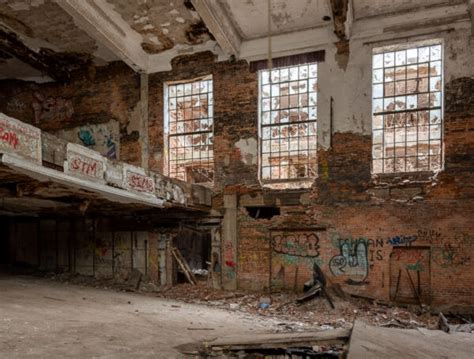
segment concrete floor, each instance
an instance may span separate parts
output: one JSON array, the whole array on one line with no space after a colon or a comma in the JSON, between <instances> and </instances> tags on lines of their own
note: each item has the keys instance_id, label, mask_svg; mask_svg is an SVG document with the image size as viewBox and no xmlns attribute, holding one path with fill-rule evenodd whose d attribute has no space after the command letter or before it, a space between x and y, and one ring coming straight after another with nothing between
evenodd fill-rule
<instances>
[{"instance_id":1,"label":"concrete floor","mask_svg":"<svg viewBox=\"0 0 474 359\"><path fill-rule=\"evenodd\" d=\"M177 345L208 338L215 338L221 335L270 331L276 327L276 322L260 320L241 314L199 305L187 304L149 296L131 293L123 293L55 282L50 280L24 276L0 276L0 358L60 358L69 357L92 358L177 358L179 353L173 348ZM213 328L213 330L201 330L206 328Z\"/></svg>"}]
</instances>

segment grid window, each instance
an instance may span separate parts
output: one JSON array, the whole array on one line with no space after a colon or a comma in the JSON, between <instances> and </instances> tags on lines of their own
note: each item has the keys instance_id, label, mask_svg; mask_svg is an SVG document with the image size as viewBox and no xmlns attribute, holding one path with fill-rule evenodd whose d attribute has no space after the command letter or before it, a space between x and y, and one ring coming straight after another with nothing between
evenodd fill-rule
<instances>
[{"instance_id":1,"label":"grid window","mask_svg":"<svg viewBox=\"0 0 474 359\"><path fill-rule=\"evenodd\" d=\"M443 95L442 44L432 44L391 51L375 52L373 56L373 87L372 95L373 115L372 120L373 138L372 145L373 173L411 172L420 171L439 171L442 167L443 112L442 101Z\"/></svg>"},{"instance_id":2,"label":"grid window","mask_svg":"<svg viewBox=\"0 0 474 359\"><path fill-rule=\"evenodd\" d=\"M165 130L167 142L167 148L168 176L185 181L196 183L208 183L213 181L214 164L213 155L213 91L212 76L190 82L167 84L165 88L166 106L165 114L167 118Z\"/></svg>"},{"instance_id":3,"label":"grid window","mask_svg":"<svg viewBox=\"0 0 474 359\"><path fill-rule=\"evenodd\" d=\"M270 70L259 71L260 97L260 116L259 120L260 142L260 179L265 182L281 182L296 179L312 178L316 176L317 168L317 64L307 64L296 66L286 67Z\"/></svg>"}]
</instances>

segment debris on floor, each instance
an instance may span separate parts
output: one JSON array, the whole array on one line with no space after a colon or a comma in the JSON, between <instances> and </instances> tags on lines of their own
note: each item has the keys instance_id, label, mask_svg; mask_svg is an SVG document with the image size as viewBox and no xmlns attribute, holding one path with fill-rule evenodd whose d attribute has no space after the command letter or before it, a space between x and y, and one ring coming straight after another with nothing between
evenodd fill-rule
<instances>
[{"instance_id":1,"label":"debris on floor","mask_svg":"<svg viewBox=\"0 0 474 359\"><path fill-rule=\"evenodd\" d=\"M447 318L440 311L439 316L439 320L438 325L439 329L447 333L453 333L457 332L472 333L474 332L474 324L471 320L463 318L460 319L466 323L456 324L449 324Z\"/></svg>"},{"instance_id":2,"label":"debris on floor","mask_svg":"<svg viewBox=\"0 0 474 359\"><path fill-rule=\"evenodd\" d=\"M282 292L267 294L260 294L241 291L231 291L217 290L210 287L206 279L197 280L195 286L188 283L179 284L171 287L159 287L150 281L146 275L142 274L139 286L137 291L142 293L189 303L200 304L243 313L251 317L255 316L269 318L277 323L277 332L298 332L310 329L325 330L337 328L350 328L355 319L360 319L372 325L382 327L412 329L422 327L432 329L439 329L438 316L430 313L429 308L416 306L404 308L352 296L337 290L337 285L324 288L331 297L335 309L324 296L315 296L310 300L297 302L301 294ZM51 279L99 288L126 291L136 291L130 285L133 281L124 281L97 279L92 277L73 275L64 273L49 275ZM458 319L449 324L454 326L469 323ZM450 315L450 320L456 319Z\"/></svg>"},{"instance_id":3,"label":"debris on floor","mask_svg":"<svg viewBox=\"0 0 474 359\"><path fill-rule=\"evenodd\" d=\"M425 328L410 329L382 328L366 324L360 320L356 320L352 329L346 329L340 328L323 331L295 333L259 334L221 337L213 340L186 344L176 347L182 354L190 358L208 358L212 357L227 358L253 358L280 359L317 358L379 359L408 358L472 358L474 341L474 336L463 333L456 333L450 336L440 330L429 330Z\"/></svg>"}]
</instances>

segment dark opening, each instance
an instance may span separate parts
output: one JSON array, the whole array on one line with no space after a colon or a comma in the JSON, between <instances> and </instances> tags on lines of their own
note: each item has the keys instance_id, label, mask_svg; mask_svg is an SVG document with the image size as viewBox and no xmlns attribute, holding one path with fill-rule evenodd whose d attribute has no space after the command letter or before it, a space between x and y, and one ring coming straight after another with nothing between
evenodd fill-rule
<instances>
[{"instance_id":1,"label":"dark opening","mask_svg":"<svg viewBox=\"0 0 474 359\"><path fill-rule=\"evenodd\" d=\"M280 208L275 206L265 206L259 207L247 206L249 207L245 207L250 217L254 218L255 219L271 219L272 217L280 215Z\"/></svg>"},{"instance_id":2,"label":"dark opening","mask_svg":"<svg viewBox=\"0 0 474 359\"><path fill-rule=\"evenodd\" d=\"M175 240L174 244L179 250L193 272L197 279L207 277L211 255L211 235L210 231L200 231L187 228L183 228L178 234ZM177 283L183 283L188 281L180 269L177 268Z\"/></svg>"},{"instance_id":3,"label":"dark opening","mask_svg":"<svg viewBox=\"0 0 474 359\"><path fill-rule=\"evenodd\" d=\"M8 257L9 253L9 248L8 244L9 240L9 229L8 220L4 218L0 218L0 234L1 232L0 239L0 270L5 269L7 264L9 264L9 259Z\"/></svg>"}]
</instances>

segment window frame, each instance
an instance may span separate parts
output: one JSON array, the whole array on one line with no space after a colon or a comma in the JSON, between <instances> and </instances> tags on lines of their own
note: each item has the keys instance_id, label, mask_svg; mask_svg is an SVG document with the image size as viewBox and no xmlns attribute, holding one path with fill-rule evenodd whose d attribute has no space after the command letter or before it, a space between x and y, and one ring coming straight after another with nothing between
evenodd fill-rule
<instances>
[{"instance_id":1,"label":"window frame","mask_svg":"<svg viewBox=\"0 0 474 359\"><path fill-rule=\"evenodd\" d=\"M275 67L270 69L264 69L257 71L258 83L258 117L257 121L258 133L258 181L265 187L269 187L275 189L291 189L306 188L311 186L313 182L318 176L318 163L317 159L318 143L318 84L319 76L318 61L310 62L284 66ZM315 128L314 138L315 142L315 149L311 148L309 139L314 135L302 136L298 135L298 139L304 137L308 137L308 146L306 150L298 148L298 154L308 152L308 159L307 164L310 164L311 157L314 153L315 161L315 167L313 176L272 179L263 177L263 136L262 132L265 127L277 126L282 127L289 124L301 124L314 124ZM301 66L308 66L308 76L306 80L314 79L316 88L313 92L309 89L309 81L306 93L308 97L308 102L307 106L290 107L289 105L283 109L291 109L298 108L298 112L303 107L308 107L308 116L310 116L310 108L315 106L315 119L311 120L291 122L289 121L282 124L272 124L271 119L268 124L263 124L263 116L262 99L267 97L262 97L263 87L265 85L262 80L263 71L269 73L269 84L271 89L271 72L274 70L288 69L298 67L298 79L294 80L280 81L277 84L285 83L289 83L293 81L300 81L299 70ZM316 76L311 78L309 68L310 64L316 66ZM310 106L310 94L315 93L315 104ZM270 95L268 98L270 101L270 114L272 110L271 103L273 98L270 89ZM289 149L283 153L291 153ZM273 166L269 166L270 171ZM279 107L278 111L283 110ZM270 148L270 154L273 153ZM299 92L296 96L300 96ZM276 151L275 154L281 152Z\"/></svg>"},{"instance_id":2,"label":"window frame","mask_svg":"<svg viewBox=\"0 0 474 359\"><path fill-rule=\"evenodd\" d=\"M184 173L184 180L171 173L171 151L170 141L172 137L183 137L188 135L201 134L205 133L209 134L212 139L212 148L208 157L206 157L209 170L212 171L212 180L204 182L192 182L194 183L213 186L215 181L214 177L215 173L214 140L214 81L212 73L207 75L201 76L189 79L173 81L165 81L163 84L163 120L163 146L164 150L163 173L168 177L186 182L188 182L187 173ZM202 81L210 81L210 88L207 89L207 92L203 92L199 91L199 95L204 94L208 94L208 106L211 106L212 111L209 111L207 119L211 123L209 131L191 131L171 134L170 131L171 124L169 103L170 99L169 90L170 86L191 84ZM192 96L194 95L191 91L191 95L174 96L174 98ZM196 163L201 164L201 156ZM211 96L212 102L209 101L209 93ZM193 117L191 121L198 119ZM177 165L179 164L179 160L177 160Z\"/></svg>"},{"instance_id":3,"label":"window frame","mask_svg":"<svg viewBox=\"0 0 474 359\"><path fill-rule=\"evenodd\" d=\"M431 174L443 171L445 167L445 152L444 135L445 121L444 104L445 57L444 59L445 48L443 39L436 38L434 39L415 41L410 41L406 43L373 48L371 55L371 165L371 174L376 176L405 175L414 175L422 173L426 173ZM412 50L417 49L417 60L413 65L417 65L417 76L413 78L419 85L420 79L427 78L427 91L416 91L411 94L405 90L404 94L397 96L395 91L397 80L393 78L394 88L394 92L392 96L385 96L385 65L376 68L374 62L375 55L382 55L392 52L394 53L394 60L393 70L397 69L396 62L396 51L405 51ZM417 113L416 136L416 154L413 156L407 156L408 143L414 141L407 141L408 132L407 119L405 119L405 125L399 128L405 128L405 135L404 156L395 156L396 146L396 127L394 127L394 138L393 143L394 157L386 157L385 138L385 120L383 117L388 112L404 114ZM432 107L429 102L427 107L418 107L418 100L415 108L409 110L408 105L407 97L414 95L418 98L419 93L428 95L428 101L430 101L430 95L437 92L440 94L440 102L439 106ZM423 141L427 141L428 149L426 156L428 161L425 169L416 168L415 170L407 171L409 157L416 157L416 166L419 167L420 154L419 147L419 143L427 143ZM394 101L399 96L405 96L405 109L398 111L386 111L384 101L387 98L393 97ZM419 138L419 127L424 126L419 124L418 113L424 111L428 113L428 137L424 140ZM435 169L431 168L431 157L435 157L430 154L431 146L431 141L439 141L439 168ZM438 124L431 123L431 111L439 111L440 115L439 122L440 133L439 134L439 139L431 138L431 127ZM429 47L429 56L427 62L419 62L419 48ZM428 63L428 77L419 77L418 64ZM438 91L431 91L431 77L440 77L440 87ZM431 46L440 46L440 55L439 59L431 60ZM432 63L439 61L441 66L439 75L431 76ZM396 170L396 158L404 158L404 171L399 171ZM382 97L376 98L374 94L374 88L376 84L382 85ZM386 161L387 158L393 158L393 171L385 171ZM375 76L374 71L378 69L382 69L382 80L380 83L374 81ZM382 100L383 105L381 111L376 112L374 101L377 99ZM382 135L382 142L376 144L374 139L376 131L381 131ZM382 128L376 128L375 119L376 116L382 116ZM382 157L374 157L376 145L380 145ZM375 171L375 160L381 160L381 171ZM405 57L405 64L400 66L405 66L407 71L410 65ZM408 74L406 71L404 82L406 87L408 80Z\"/></svg>"}]
</instances>

